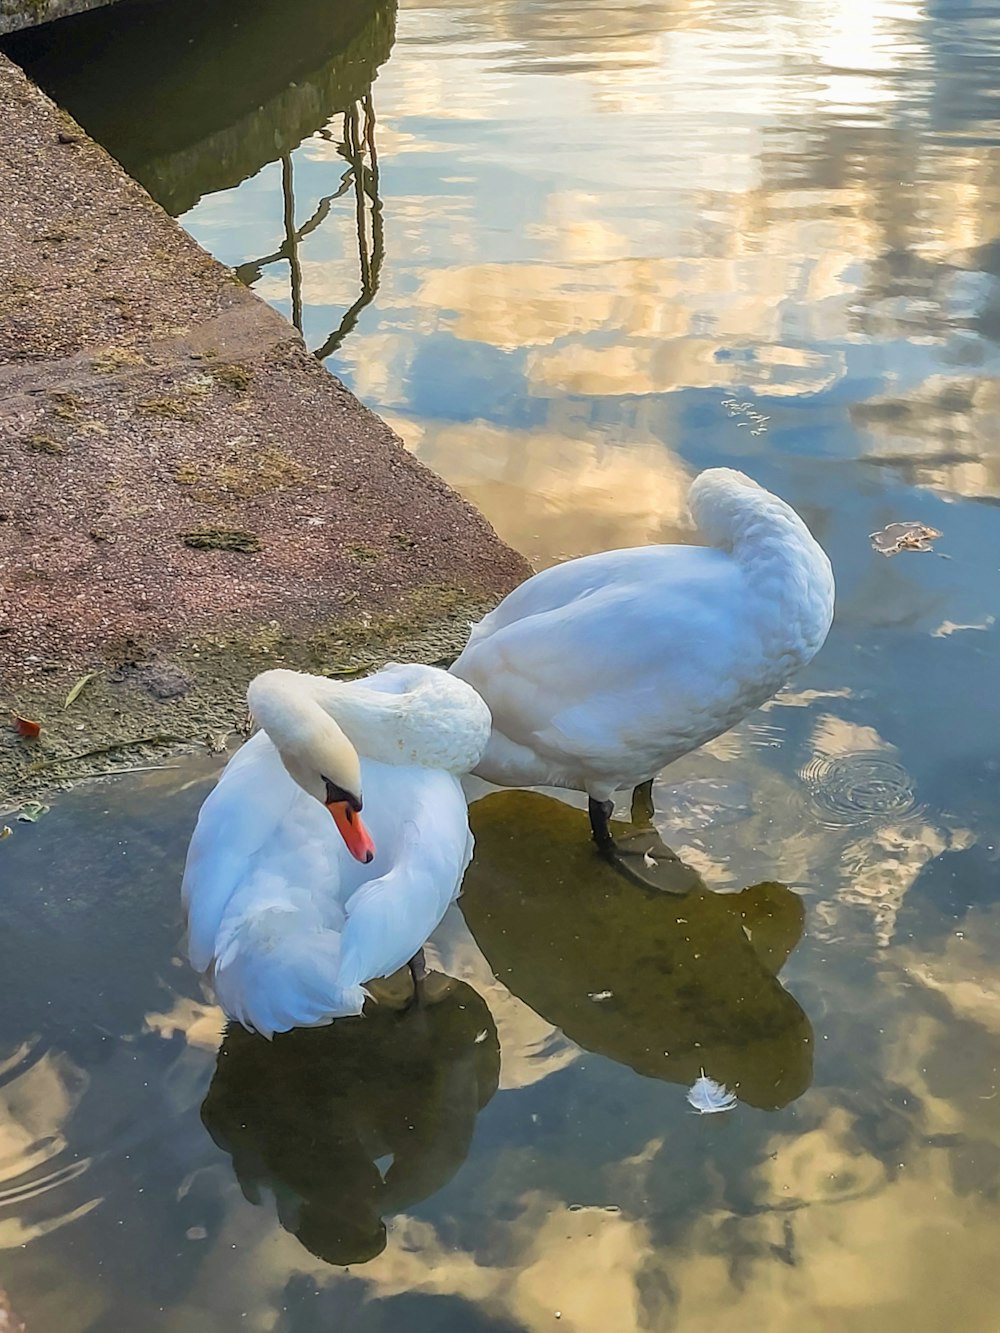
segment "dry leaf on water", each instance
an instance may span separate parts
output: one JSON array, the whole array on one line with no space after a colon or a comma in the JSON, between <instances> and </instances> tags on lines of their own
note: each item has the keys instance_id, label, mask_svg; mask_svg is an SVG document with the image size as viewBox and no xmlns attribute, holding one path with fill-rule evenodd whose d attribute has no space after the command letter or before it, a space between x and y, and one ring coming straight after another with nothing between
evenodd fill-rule
<instances>
[{"instance_id":1,"label":"dry leaf on water","mask_svg":"<svg viewBox=\"0 0 1000 1333\"><path fill-rule=\"evenodd\" d=\"M19 822L35 823L50 810L50 805L34 800L24 802L17 812L16 817Z\"/></svg>"},{"instance_id":2,"label":"dry leaf on water","mask_svg":"<svg viewBox=\"0 0 1000 1333\"><path fill-rule=\"evenodd\" d=\"M870 540L874 549L885 556L890 556L906 550L917 551L933 551L932 542L943 535L940 531L929 526L915 521L891 523L877 532L870 534Z\"/></svg>"}]
</instances>

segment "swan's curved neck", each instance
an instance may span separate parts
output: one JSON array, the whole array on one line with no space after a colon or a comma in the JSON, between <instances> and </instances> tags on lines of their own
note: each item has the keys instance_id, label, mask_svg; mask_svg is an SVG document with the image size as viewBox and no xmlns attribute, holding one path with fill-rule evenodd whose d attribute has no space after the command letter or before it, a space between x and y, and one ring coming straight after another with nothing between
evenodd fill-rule
<instances>
[{"instance_id":1,"label":"swan's curved neck","mask_svg":"<svg viewBox=\"0 0 1000 1333\"><path fill-rule=\"evenodd\" d=\"M291 705L297 716L323 717L334 724L361 756L389 765L413 765L464 773L476 765L489 733L489 714L470 688L461 684L463 698L440 697L422 679L415 683L407 679L407 671L428 672L428 668L393 668L400 676L390 682L395 688L373 688L362 681L344 682L279 668L262 674L254 683L255 692L280 701L280 706L286 713ZM485 719L464 715L465 694L481 706ZM444 673L434 673L445 678L448 696L456 693L456 683ZM264 717L257 717L266 730Z\"/></svg>"},{"instance_id":2,"label":"swan's curved neck","mask_svg":"<svg viewBox=\"0 0 1000 1333\"><path fill-rule=\"evenodd\" d=\"M830 560L793 508L737 471L713 468L695 479L689 493L689 507L701 533L711 545L732 555L784 631L783 636L799 644L810 657L824 640L833 617L834 583Z\"/></svg>"},{"instance_id":3,"label":"swan's curved neck","mask_svg":"<svg viewBox=\"0 0 1000 1333\"><path fill-rule=\"evenodd\" d=\"M256 677L249 686L247 698L251 714L256 724L265 731L281 752L300 753L308 749L320 730L332 744L356 748L331 715L325 712L307 690L301 688L300 681L311 679L293 671L271 670Z\"/></svg>"},{"instance_id":4,"label":"swan's curved neck","mask_svg":"<svg viewBox=\"0 0 1000 1333\"><path fill-rule=\"evenodd\" d=\"M365 687L363 683L338 681L316 676L302 676L303 690L343 730L360 755L387 764L426 764L422 719L419 712L408 709L403 696L383 693Z\"/></svg>"}]
</instances>

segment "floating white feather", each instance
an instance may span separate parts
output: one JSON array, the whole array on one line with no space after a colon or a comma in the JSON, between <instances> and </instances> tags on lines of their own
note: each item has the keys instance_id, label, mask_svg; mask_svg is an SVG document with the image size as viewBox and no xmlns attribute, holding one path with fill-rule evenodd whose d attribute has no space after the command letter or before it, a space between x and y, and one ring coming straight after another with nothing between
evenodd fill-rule
<instances>
[{"instance_id":1,"label":"floating white feather","mask_svg":"<svg viewBox=\"0 0 1000 1333\"><path fill-rule=\"evenodd\" d=\"M699 1077L687 1092L687 1102L700 1114L710 1114L733 1110L737 1104L737 1097L735 1093L728 1090L726 1086L717 1082L707 1075L702 1067Z\"/></svg>"}]
</instances>

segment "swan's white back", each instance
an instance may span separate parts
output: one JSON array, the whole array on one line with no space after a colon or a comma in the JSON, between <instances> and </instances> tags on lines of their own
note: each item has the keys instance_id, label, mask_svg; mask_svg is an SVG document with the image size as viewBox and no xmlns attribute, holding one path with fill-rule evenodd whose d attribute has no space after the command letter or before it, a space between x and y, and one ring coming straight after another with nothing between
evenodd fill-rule
<instances>
[{"instance_id":1,"label":"swan's white back","mask_svg":"<svg viewBox=\"0 0 1000 1333\"><path fill-rule=\"evenodd\" d=\"M475 774L504 786L556 785L585 790L600 800L655 775L663 766L721 733L776 692L821 647L832 619L834 586L829 561L793 509L740 474L719 468L700 475L689 496L698 527L714 546L658 546L603 552L545 570L520 586L476 626L452 671L479 691L493 713L493 734Z\"/></svg>"}]
</instances>

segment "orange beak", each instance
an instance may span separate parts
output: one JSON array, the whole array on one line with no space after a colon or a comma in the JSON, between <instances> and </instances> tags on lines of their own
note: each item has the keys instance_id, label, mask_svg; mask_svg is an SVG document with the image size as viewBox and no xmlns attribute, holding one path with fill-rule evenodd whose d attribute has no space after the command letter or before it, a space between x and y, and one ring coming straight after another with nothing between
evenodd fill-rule
<instances>
[{"instance_id":1,"label":"orange beak","mask_svg":"<svg viewBox=\"0 0 1000 1333\"><path fill-rule=\"evenodd\" d=\"M374 859L375 847L372 839L359 814L345 801L327 802L326 807L329 811L350 853L361 863L368 864Z\"/></svg>"}]
</instances>

